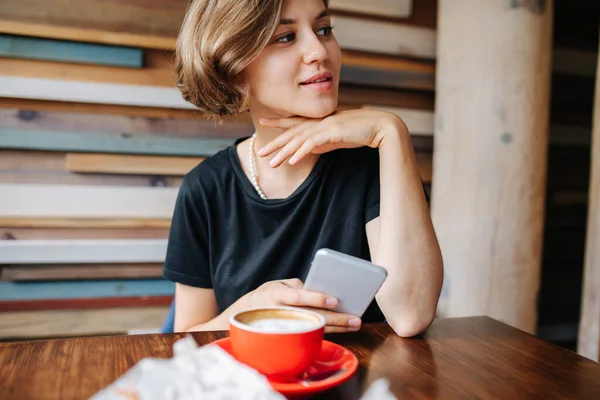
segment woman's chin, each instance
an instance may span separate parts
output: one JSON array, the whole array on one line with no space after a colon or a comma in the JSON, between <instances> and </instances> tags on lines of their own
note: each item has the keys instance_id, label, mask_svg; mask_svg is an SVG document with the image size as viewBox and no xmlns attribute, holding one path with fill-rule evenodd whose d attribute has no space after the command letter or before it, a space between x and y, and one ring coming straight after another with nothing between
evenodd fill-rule
<instances>
[{"instance_id":1,"label":"woman's chin","mask_svg":"<svg viewBox=\"0 0 600 400\"><path fill-rule=\"evenodd\" d=\"M297 113L297 115L301 115L305 117L317 119L325 118L335 112L337 107L337 102L330 104L322 104L318 106L314 107L307 107Z\"/></svg>"}]
</instances>

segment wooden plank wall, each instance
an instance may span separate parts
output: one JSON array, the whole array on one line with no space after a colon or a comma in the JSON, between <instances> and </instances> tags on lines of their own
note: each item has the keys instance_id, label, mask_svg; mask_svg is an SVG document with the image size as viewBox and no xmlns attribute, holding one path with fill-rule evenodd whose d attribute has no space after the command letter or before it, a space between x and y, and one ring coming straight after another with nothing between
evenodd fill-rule
<instances>
[{"instance_id":1,"label":"wooden plank wall","mask_svg":"<svg viewBox=\"0 0 600 400\"><path fill-rule=\"evenodd\" d=\"M7 132L52 133L142 138L165 140L232 139L248 135L253 129L247 114L218 125L178 100L172 69L172 52L187 1L140 0L133 2L91 0L81 4L66 0L30 0L25 8L20 0L0 1L0 34L126 47L140 51L144 60L141 68L11 57L0 58L0 131ZM594 76L597 47L598 4L557 0L555 4L554 64L544 253L538 334L563 345L575 337L579 309L589 171L589 149ZM414 119L419 135L412 137L423 178L430 191L435 71L435 37L437 0L330 1L343 51L339 109L369 106L391 107ZM100 188L178 188L183 172L205 155L140 153L103 153L86 150L37 150L32 147L0 149L0 184L65 186L69 188L96 186ZM168 217L62 217L22 215L0 217L0 240L114 240L167 239L169 223ZM98 279L110 282L130 278L158 279L161 263L99 264L74 264L1 266L1 282L59 282ZM48 312L61 312L57 324L41 326L37 334L45 337L93 333L104 321L83 330L69 330L67 321L76 322L91 307L81 299L67 299L63 302L11 300L11 313L18 313L23 329L7 329L3 321L15 320L5 304L0 303L0 338L27 336L31 326L43 316L54 319ZM151 312L140 325L126 317L133 307L167 307L170 296L120 297L98 300L94 307L105 307L119 324L107 324L111 333L122 333L137 327L158 327L163 314ZM85 86L100 90L97 94L81 91ZM38 82L27 87L13 83ZM55 310L41 310L41 302Z\"/></svg>"},{"instance_id":2,"label":"wooden plank wall","mask_svg":"<svg viewBox=\"0 0 600 400\"><path fill-rule=\"evenodd\" d=\"M234 139L252 134L253 128L247 113L217 125L183 101L175 86L173 70L173 50L186 2L146 0L130 3L94 0L80 5L64 0L32 1L26 9L18 1L6 0L0 6L0 35L20 47L0 54L0 199L0 334L0 338L50 337L86 334L124 333L132 329L159 328L173 293L173 285L160 279L170 216L181 177L208 156L232 143ZM370 2L331 1L337 32L343 51L339 109L380 106L402 116L411 130L423 179L427 186L431 183L435 68L435 1L424 2L379 0ZM49 47L64 48L63 40L74 40L77 46L70 51L76 58L48 57ZM108 55L96 51L94 59L81 58L80 46L100 46ZM124 47L129 48L127 65L114 54ZM142 66L132 62L136 52L142 55Z\"/></svg>"}]
</instances>

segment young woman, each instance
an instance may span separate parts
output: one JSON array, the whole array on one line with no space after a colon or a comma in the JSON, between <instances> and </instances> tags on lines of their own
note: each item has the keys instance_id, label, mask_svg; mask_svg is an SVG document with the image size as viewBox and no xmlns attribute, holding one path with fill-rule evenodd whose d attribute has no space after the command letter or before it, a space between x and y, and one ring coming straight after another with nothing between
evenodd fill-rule
<instances>
[{"instance_id":1,"label":"young woman","mask_svg":"<svg viewBox=\"0 0 600 400\"><path fill-rule=\"evenodd\" d=\"M178 197L171 226L164 277L176 282L175 331L227 329L229 315L236 310L257 306L287 305L316 309L326 317L328 332L357 331L363 322L384 321L384 317L400 336L413 336L425 330L434 318L442 283L442 260L407 129L401 119L390 113L369 109L336 112L342 53L333 33L326 0L194 0L189 7L178 40L176 56L178 83L184 98L209 115L219 117L249 111L256 132L204 161L185 176ZM388 270L388 277L363 318L333 312L337 299L302 289L314 253L323 246L372 261Z\"/></svg>"}]
</instances>

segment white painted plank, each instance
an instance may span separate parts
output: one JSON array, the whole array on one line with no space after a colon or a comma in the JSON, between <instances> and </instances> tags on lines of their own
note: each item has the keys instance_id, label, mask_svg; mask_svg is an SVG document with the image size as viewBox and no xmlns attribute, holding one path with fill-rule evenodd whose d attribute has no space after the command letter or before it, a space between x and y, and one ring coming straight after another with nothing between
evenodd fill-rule
<instances>
[{"instance_id":1,"label":"white painted plank","mask_svg":"<svg viewBox=\"0 0 600 400\"><path fill-rule=\"evenodd\" d=\"M391 17L402 18L407 18L412 14L413 4L413 0L371 0L367 1L363 0L329 0L329 7L332 9L356 12L366 14L382 15Z\"/></svg>"},{"instance_id":2,"label":"white painted plank","mask_svg":"<svg viewBox=\"0 0 600 400\"><path fill-rule=\"evenodd\" d=\"M122 239L120 240L6 240L0 241L0 264L65 264L98 263L154 263L165 262L167 239Z\"/></svg>"},{"instance_id":3,"label":"white painted plank","mask_svg":"<svg viewBox=\"0 0 600 400\"><path fill-rule=\"evenodd\" d=\"M434 113L430 111L402 108L371 105L366 105L362 108L375 108L393 113L399 116L407 126L411 135L424 136L433 136L434 130Z\"/></svg>"},{"instance_id":4,"label":"white painted plank","mask_svg":"<svg viewBox=\"0 0 600 400\"><path fill-rule=\"evenodd\" d=\"M332 21L335 28L334 33L337 40L342 48L362 51L375 52L393 55L406 56L429 59L434 59L436 55L436 33L434 29L388 22L376 21L344 16L333 16Z\"/></svg>"},{"instance_id":5,"label":"white painted plank","mask_svg":"<svg viewBox=\"0 0 600 400\"><path fill-rule=\"evenodd\" d=\"M195 109L197 108L183 99L178 89L165 87L138 85L103 83L52 79L6 76L0 75L0 97L18 98L75 102L140 106L147 107L159 107L185 109Z\"/></svg>"},{"instance_id":6,"label":"white painted plank","mask_svg":"<svg viewBox=\"0 0 600 400\"><path fill-rule=\"evenodd\" d=\"M171 218L177 194L179 188L167 187L152 187L85 186L28 184L0 184L0 218L17 217L34 218Z\"/></svg>"}]
</instances>

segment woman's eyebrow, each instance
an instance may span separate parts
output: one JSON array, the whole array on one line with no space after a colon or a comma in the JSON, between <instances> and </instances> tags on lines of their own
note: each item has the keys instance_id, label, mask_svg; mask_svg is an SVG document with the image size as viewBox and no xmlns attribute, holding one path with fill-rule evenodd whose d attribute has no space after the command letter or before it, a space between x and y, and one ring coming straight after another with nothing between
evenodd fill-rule
<instances>
[{"instance_id":1,"label":"woman's eyebrow","mask_svg":"<svg viewBox=\"0 0 600 400\"><path fill-rule=\"evenodd\" d=\"M292 25L296 23L297 21L293 19L283 19L280 21L280 25ZM323 10L315 17L315 21L323 18L327 16L329 16L329 14L328 10Z\"/></svg>"}]
</instances>

